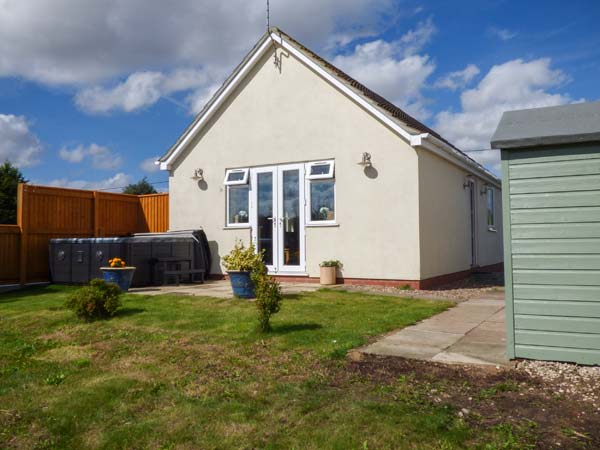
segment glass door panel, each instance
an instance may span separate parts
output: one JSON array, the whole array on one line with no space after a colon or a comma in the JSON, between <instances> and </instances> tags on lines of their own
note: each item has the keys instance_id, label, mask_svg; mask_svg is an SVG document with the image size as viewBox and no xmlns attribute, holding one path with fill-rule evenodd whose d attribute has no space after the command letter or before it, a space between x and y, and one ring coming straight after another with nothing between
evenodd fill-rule
<instances>
[{"instance_id":1,"label":"glass door panel","mask_svg":"<svg viewBox=\"0 0 600 450\"><path fill-rule=\"evenodd\" d=\"M280 225L282 226L283 242L283 265L290 266L296 266L300 265L300 217L299 194L299 172L296 168L295 170L284 170L282 178L282 188L283 192L282 199L282 211Z\"/></svg>"},{"instance_id":2,"label":"glass door panel","mask_svg":"<svg viewBox=\"0 0 600 450\"><path fill-rule=\"evenodd\" d=\"M279 198L278 209L279 227L279 266L278 270L284 272L301 272L305 271L304 242L304 172L303 165L292 165L280 166L278 171L279 179L278 184Z\"/></svg>"},{"instance_id":3,"label":"glass door panel","mask_svg":"<svg viewBox=\"0 0 600 450\"><path fill-rule=\"evenodd\" d=\"M251 169L251 185L252 195L251 216L252 238L256 248L259 252L264 250L264 261L268 268L270 273L282 273L289 272L296 273L305 271L304 216L304 168L302 164L265 167Z\"/></svg>"},{"instance_id":4,"label":"glass door panel","mask_svg":"<svg viewBox=\"0 0 600 450\"><path fill-rule=\"evenodd\" d=\"M273 171L264 171L256 174L256 247L259 252L264 250L263 258L266 265L273 267L276 256L275 249L274 230L276 227L276 221L274 213L274 175Z\"/></svg>"}]
</instances>

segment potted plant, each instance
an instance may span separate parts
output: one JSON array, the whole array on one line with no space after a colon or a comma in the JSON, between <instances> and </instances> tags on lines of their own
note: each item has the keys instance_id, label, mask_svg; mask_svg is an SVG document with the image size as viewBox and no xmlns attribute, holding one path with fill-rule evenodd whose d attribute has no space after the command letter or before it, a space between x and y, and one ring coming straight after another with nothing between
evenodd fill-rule
<instances>
[{"instance_id":1,"label":"potted plant","mask_svg":"<svg viewBox=\"0 0 600 450\"><path fill-rule=\"evenodd\" d=\"M132 266L126 266L125 261L120 258L116 257L109 260L109 267L100 267L104 281L115 284L123 291L126 292L131 285L132 279L136 268Z\"/></svg>"},{"instance_id":2,"label":"potted plant","mask_svg":"<svg viewBox=\"0 0 600 450\"><path fill-rule=\"evenodd\" d=\"M329 260L323 261L320 265L320 285L331 285L336 284L337 274L337 269L342 266L341 262L337 260Z\"/></svg>"},{"instance_id":3,"label":"potted plant","mask_svg":"<svg viewBox=\"0 0 600 450\"><path fill-rule=\"evenodd\" d=\"M262 260L262 253L257 253L253 244L251 244L247 247L240 241L236 241L234 247L228 255L223 256L222 260L229 277L234 296L242 298L255 298L255 286L252 277L253 273L266 273L266 269Z\"/></svg>"}]
</instances>

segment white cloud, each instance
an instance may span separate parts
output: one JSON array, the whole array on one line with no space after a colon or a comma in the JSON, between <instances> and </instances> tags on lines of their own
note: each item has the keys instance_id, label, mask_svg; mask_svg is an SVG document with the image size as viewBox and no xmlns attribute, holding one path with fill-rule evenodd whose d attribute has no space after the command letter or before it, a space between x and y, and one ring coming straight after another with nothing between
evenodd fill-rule
<instances>
[{"instance_id":1,"label":"white cloud","mask_svg":"<svg viewBox=\"0 0 600 450\"><path fill-rule=\"evenodd\" d=\"M435 65L426 54L422 55L415 54L428 42L435 30L430 20L419 24L416 29L408 32L397 41L389 42L382 40L376 40L357 45L352 53L335 57L332 62L362 83L399 106L406 108L410 112L424 119L428 114L424 107L421 91L428 77L435 69Z\"/></svg>"},{"instance_id":2,"label":"white cloud","mask_svg":"<svg viewBox=\"0 0 600 450\"><path fill-rule=\"evenodd\" d=\"M447 88L453 91L457 90L457 89L466 87L473 79L476 76L480 73L480 69L476 66L472 64L468 64L463 70L451 72L440 78L434 83L434 87L441 88Z\"/></svg>"},{"instance_id":3,"label":"white cloud","mask_svg":"<svg viewBox=\"0 0 600 450\"><path fill-rule=\"evenodd\" d=\"M187 91L191 89L202 89L210 79L208 74L204 71L199 69L180 69L168 74L157 72L137 72L132 74L124 81L112 87L106 87L96 86L84 89L76 95L76 104L84 111L90 113L105 113L115 110L129 112L147 107L153 104L161 98L180 91Z\"/></svg>"},{"instance_id":4,"label":"white cloud","mask_svg":"<svg viewBox=\"0 0 600 450\"><path fill-rule=\"evenodd\" d=\"M71 163L80 163L86 158L90 158L92 167L96 169L115 169L121 166L123 162L123 158L118 154L112 152L108 147L102 146L93 143L88 146L79 145L71 149L64 147L59 150L59 157L62 159Z\"/></svg>"},{"instance_id":5,"label":"white cloud","mask_svg":"<svg viewBox=\"0 0 600 450\"><path fill-rule=\"evenodd\" d=\"M504 111L510 110L559 105L572 101L568 95L549 92L549 89L556 88L568 80L563 71L552 69L550 59L543 58L527 62L521 59L515 59L499 65L493 66L476 87L461 92L461 111L455 112L448 110L436 114L434 129L463 150L489 148L491 137ZM495 171L499 171L499 151L473 152L469 154Z\"/></svg>"},{"instance_id":6,"label":"white cloud","mask_svg":"<svg viewBox=\"0 0 600 450\"><path fill-rule=\"evenodd\" d=\"M0 76L14 76L49 84L85 86L100 83L135 72L158 71L180 67L218 67L230 70L265 30L265 3L260 1L231 0L220 2L209 0L182 0L168 5L162 0L28 0L24 1L3 1L0 17ZM309 45L326 43L329 39L349 41L357 37L379 32L383 16L395 15L399 8L392 0L279 0L271 5L271 23L278 26Z\"/></svg>"},{"instance_id":7,"label":"white cloud","mask_svg":"<svg viewBox=\"0 0 600 450\"><path fill-rule=\"evenodd\" d=\"M503 41L507 41L517 36L518 34L519 33L503 28L491 27L489 28L488 29L488 34L495 37L500 39Z\"/></svg>"},{"instance_id":8,"label":"white cloud","mask_svg":"<svg viewBox=\"0 0 600 450\"><path fill-rule=\"evenodd\" d=\"M159 159L159 155L143 160L140 164L140 169L145 172L149 173L153 173L158 171L159 170L159 166L154 162Z\"/></svg>"},{"instance_id":9,"label":"white cloud","mask_svg":"<svg viewBox=\"0 0 600 450\"><path fill-rule=\"evenodd\" d=\"M111 177L97 181L77 180L71 180L64 178L57 179L40 183L42 184L50 186L92 190L119 190L132 182L132 177L124 173L118 173Z\"/></svg>"},{"instance_id":10,"label":"white cloud","mask_svg":"<svg viewBox=\"0 0 600 450\"><path fill-rule=\"evenodd\" d=\"M190 113L196 114L200 112L208 102L221 85L220 83L215 83L206 87L195 91L186 97L186 102L189 106Z\"/></svg>"},{"instance_id":11,"label":"white cloud","mask_svg":"<svg viewBox=\"0 0 600 450\"><path fill-rule=\"evenodd\" d=\"M59 157L64 160L71 163L79 163L85 158L86 154L86 150L83 146L79 146L71 150L63 147L59 151Z\"/></svg>"},{"instance_id":12,"label":"white cloud","mask_svg":"<svg viewBox=\"0 0 600 450\"><path fill-rule=\"evenodd\" d=\"M0 163L7 160L19 167L28 167L39 163L39 159L42 152L42 146L39 140L31 131L28 123L25 117L8 114L0 114Z\"/></svg>"}]
</instances>

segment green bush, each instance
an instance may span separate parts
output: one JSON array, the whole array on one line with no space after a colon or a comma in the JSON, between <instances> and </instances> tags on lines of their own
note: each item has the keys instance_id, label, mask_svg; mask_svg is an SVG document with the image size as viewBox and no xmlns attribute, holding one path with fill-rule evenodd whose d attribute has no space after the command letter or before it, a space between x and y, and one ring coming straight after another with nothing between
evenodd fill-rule
<instances>
[{"instance_id":1,"label":"green bush","mask_svg":"<svg viewBox=\"0 0 600 450\"><path fill-rule=\"evenodd\" d=\"M262 253L257 253L253 244L252 243L246 248L241 240L237 240L233 248L229 254L222 257L223 264L226 270L231 271L245 271L250 272L263 271L264 265L262 258Z\"/></svg>"},{"instance_id":2,"label":"green bush","mask_svg":"<svg viewBox=\"0 0 600 450\"><path fill-rule=\"evenodd\" d=\"M113 316L121 305L120 298L121 291L119 287L100 279L93 279L90 284L79 289L72 294L66 301L66 307L73 310L79 318L89 321L96 319Z\"/></svg>"},{"instance_id":3,"label":"green bush","mask_svg":"<svg viewBox=\"0 0 600 450\"><path fill-rule=\"evenodd\" d=\"M273 277L268 276L266 268L261 272L253 272L252 278L255 286L256 302L258 312L259 328L261 332L267 332L271 330L270 319L271 315L279 312L282 296L280 285Z\"/></svg>"},{"instance_id":4,"label":"green bush","mask_svg":"<svg viewBox=\"0 0 600 450\"><path fill-rule=\"evenodd\" d=\"M338 260L327 260L320 263L320 267L342 267L342 263Z\"/></svg>"}]
</instances>

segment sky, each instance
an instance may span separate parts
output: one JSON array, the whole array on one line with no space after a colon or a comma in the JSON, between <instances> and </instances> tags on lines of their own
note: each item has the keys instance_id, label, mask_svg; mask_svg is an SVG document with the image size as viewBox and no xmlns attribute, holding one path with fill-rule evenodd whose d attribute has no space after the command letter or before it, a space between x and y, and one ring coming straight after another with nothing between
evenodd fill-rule
<instances>
[{"instance_id":1,"label":"sky","mask_svg":"<svg viewBox=\"0 0 600 450\"><path fill-rule=\"evenodd\" d=\"M167 189L167 173L158 171L153 161L171 146L218 87L265 31L265 0L181 0L174 2L155 0L0 0L0 161L8 160L19 167L32 184L119 191L123 186L147 176L159 191ZM504 110L600 100L600 0L542 1L506 1L302 0L271 0L271 22L381 95L424 122L494 172L499 173L498 151L488 150L491 136Z\"/></svg>"}]
</instances>

